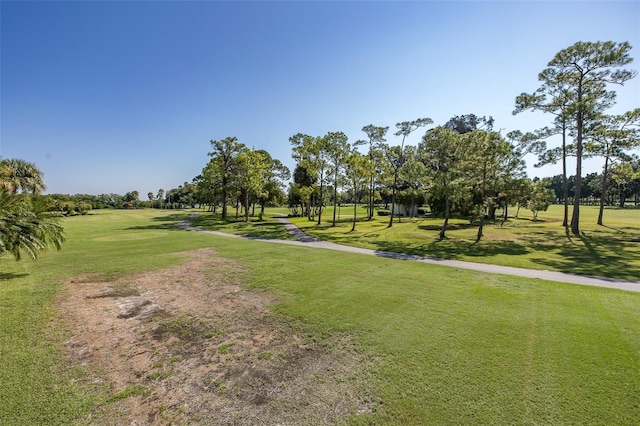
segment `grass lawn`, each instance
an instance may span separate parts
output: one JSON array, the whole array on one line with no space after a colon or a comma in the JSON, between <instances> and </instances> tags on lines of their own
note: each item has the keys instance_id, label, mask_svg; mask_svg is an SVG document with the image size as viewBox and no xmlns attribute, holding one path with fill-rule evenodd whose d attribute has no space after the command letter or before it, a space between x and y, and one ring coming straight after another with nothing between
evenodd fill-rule
<instances>
[{"instance_id":1,"label":"grass lawn","mask_svg":"<svg viewBox=\"0 0 640 426\"><path fill-rule=\"evenodd\" d=\"M113 398L113 390L88 382L81 368L68 369L64 353L64 325L52 307L62 283L75 274L90 273L107 278L132 272L157 269L181 261L171 253L214 245L220 256L234 259L250 271L244 278L246 285L271 291L279 301L272 309L302 327L310 338L319 342L332 335L348 335L361 355L372 361L354 379L375 398L374 411L344 419L350 424L636 424L640 415L640 331L640 294L622 291L487 274L376 257L220 237L179 230L174 225L189 216L187 212L132 211L95 211L93 215L64 219L68 239L61 252L47 253L35 262L0 258L0 391L3 397L0 407L0 425L92 423L91 410ZM593 251L614 251L589 239ZM404 228L406 221L391 228L395 232ZM582 240L573 238L571 244L587 245ZM419 221L406 223L417 230ZM373 226L362 221L358 228ZM552 224L544 221L542 231Z\"/></svg>"},{"instance_id":2,"label":"grass lawn","mask_svg":"<svg viewBox=\"0 0 640 426\"><path fill-rule=\"evenodd\" d=\"M249 216L249 222L245 222L241 214L236 220L234 210L233 212L230 207L227 220L222 220L220 214L215 214L200 210L198 212L198 217L193 220L191 224L196 227L250 237L269 239L293 239L279 222L274 217L278 215L287 215L289 209L283 208L271 208L266 211L263 220L259 220L257 216Z\"/></svg>"},{"instance_id":3,"label":"grass lawn","mask_svg":"<svg viewBox=\"0 0 640 426\"><path fill-rule=\"evenodd\" d=\"M606 208L604 218L605 227L596 225L598 208L594 206L581 206L581 234L577 236L567 233L562 226L562 206L552 205L548 211L540 213L536 222L529 211L522 208L518 218L511 218L502 225L498 223L485 225L483 239L476 244L477 225L471 225L467 219L452 219L446 240L439 240L437 235L444 219L431 217L421 218L403 218L388 229L389 217L375 217L370 221L366 220L364 207L358 209L359 220L355 232L351 232L352 217L344 215L352 209L343 206L337 227L331 227L332 209L328 208L323 214L321 226L305 218L291 218L293 222L309 234L321 239L343 244L378 250L535 269L543 269L635 280L640 279L640 209L626 208Z\"/></svg>"}]
</instances>

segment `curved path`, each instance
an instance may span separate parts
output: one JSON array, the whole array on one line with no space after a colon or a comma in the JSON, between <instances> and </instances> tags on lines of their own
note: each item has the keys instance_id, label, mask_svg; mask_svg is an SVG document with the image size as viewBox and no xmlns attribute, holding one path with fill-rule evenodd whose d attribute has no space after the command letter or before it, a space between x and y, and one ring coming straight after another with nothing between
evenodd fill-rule
<instances>
[{"instance_id":1,"label":"curved path","mask_svg":"<svg viewBox=\"0 0 640 426\"><path fill-rule=\"evenodd\" d=\"M284 217L277 217L278 221L284 225L287 230L296 240L283 240L254 238L193 227L189 225L189 220L179 223L178 226L186 230L201 232L225 237L249 239L266 242L301 246L378 256L402 260L407 260L477 271L541 279L551 281L583 285L611 288L636 292L640 292L640 281L634 281L612 278L571 274L561 272L520 268L472 262L436 258L375 250L342 245L317 239L312 237L305 233ZM194 213L192 218L198 215Z\"/></svg>"}]
</instances>

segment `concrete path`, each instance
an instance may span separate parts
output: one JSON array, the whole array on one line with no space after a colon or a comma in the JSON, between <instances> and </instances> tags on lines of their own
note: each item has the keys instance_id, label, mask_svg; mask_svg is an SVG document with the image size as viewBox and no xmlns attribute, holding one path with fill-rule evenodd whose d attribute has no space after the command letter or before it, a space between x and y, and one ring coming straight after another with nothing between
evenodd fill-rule
<instances>
[{"instance_id":1,"label":"concrete path","mask_svg":"<svg viewBox=\"0 0 640 426\"><path fill-rule=\"evenodd\" d=\"M224 237L242 238L265 242L309 247L376 256L402 260L410 260L425 263L483 272L525 277L574 284L611 288L636 292L640 292L640 281L634 281L603 277L579 275L545 270L537 270L463 261L443 259L353 247L320 240L312 237L305 233L284 217L276 218L296 240L286 240L264 239L247 237L215 231L206 230L190 226L188 221L181 222L178 226L187 230L201 232Z\"/></svg>"}]
</instances>

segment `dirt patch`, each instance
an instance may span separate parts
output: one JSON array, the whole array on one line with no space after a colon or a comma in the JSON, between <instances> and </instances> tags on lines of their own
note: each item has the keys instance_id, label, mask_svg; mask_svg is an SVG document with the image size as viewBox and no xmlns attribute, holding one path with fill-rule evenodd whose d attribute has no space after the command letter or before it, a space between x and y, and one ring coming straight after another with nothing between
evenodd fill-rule
<instances>
[{"instance_id":1,"label":"dirt patch","mask_svg":"<svg viewBox=\"0 0 640 426\"><path fill-rule=\"evenodd\" d=\"M91 276L77 277L67 283L58 306L73 336L66 343L72 363L86 366L96 375L90 380L106 383L112 395L92 416L90 423L107 425L194 424L335 424L353 414L372 412L378 403L358 386L362 370L366 365L346 337L332 337L319 344L307 341L296 328L270 312L266 306L273 302L270 296L257 290L248 290L242 281L247 272L232 261L218 257L211 248L187 252L188 260L180 265L159 271L123 277L111 282L93 280Z\"/></svg>"}]
</instances>

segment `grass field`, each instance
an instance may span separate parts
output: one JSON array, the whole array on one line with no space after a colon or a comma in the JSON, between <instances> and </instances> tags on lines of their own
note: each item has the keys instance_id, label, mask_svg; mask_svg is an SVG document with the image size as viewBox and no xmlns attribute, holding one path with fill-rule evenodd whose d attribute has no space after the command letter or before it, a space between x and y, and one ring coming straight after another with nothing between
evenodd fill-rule
<instances>
[{"instance_id":1,"label":"grass field","mask_svg":"<svg viewBox=\"0 0 640 426\"><path fill-rule=\"evenodd\" d=\"M243 280L247 286L264 289L278 298L272 310L303 328L309 339L320 342L333 335L348 335L360 355L371 362L354 379L375 398L375 411L343 419L350 424L636 424L640 415L640 314L640 294L613 290L478 273L382 258L220 237L179 230L174 225L189 216L187 212L132 211L96 211L93 215L64 219L68 237L62 251L45 254L35 262L0 258L0 393L0 425L93 423L93 409L113 399L115 391L87 381L82 367L68 365L64 351L65 325L53 305L64 280L86 272L109 279L137 271L161 269L180 261L173 253L214 245L220 256L236 260L248 270ZM585 225L587 242L560 234L569 244L623 263L617 266L638 271L638 253L620 242L631 261L622 260L615 247L600 246L618 232L631 236L638 225L632 218L625 226L624 219L601 240ZM533 251L526 242L518 242L528 263L538 264L533 257L542 255L544 248ZM429 221L404 221L390 229L395 233L410 227L429 226ZM549 263L560 264L555 258L565 249L548 245ZM466 241L463 228L450 232L450 240ZM385 233L382 227L373 232L364 221L358 224L361 233ZM552 221L544 221L539 232L551 232ZM564 262L562 266L580 265L577 257ZM340 235L340 231L323 229L314 232ZM493 240L493 228L487 230L487 243ZM498 249L492 258L501 259L505 253ZM261 225L275 236L281 231ZM517 259L515 248L509 255Z\"/></svg>"},{"instance_id":2,"label":"grass field","mask_svg":"<svg viewBox=\"0 0 640 426\"><path fill-rule=\"evenodd\" d=\"M372 249L411 254L535 269L543 269L635 280L640 280L640 209L626 208L607 208L604 217L605 226L596 225L598 208L594 206L581 206L581 234L576 236L566 232L562 225L562 206L552 205L547 212L540 212L537 221L532 221L532 213L522 208L518 218L511 217L506 223L490 223L484 227L484 238L476 244L477 225L471 225L467 219L452 219L446 240L438 240L438 233L442 224L442 218L402 218L400 223L394 222L393 227L387 228L389 217L376 217L371 221L366 221L364 208L358 208L360 218L355 232L351 232L351 218L344 215L352 210L343 206L341 218L336 227L331 226L332 211L328 209L323 215L321 226L304 218L292 218L294 223L313 236L338 243Z\"/></svg>"}]
</instances>

